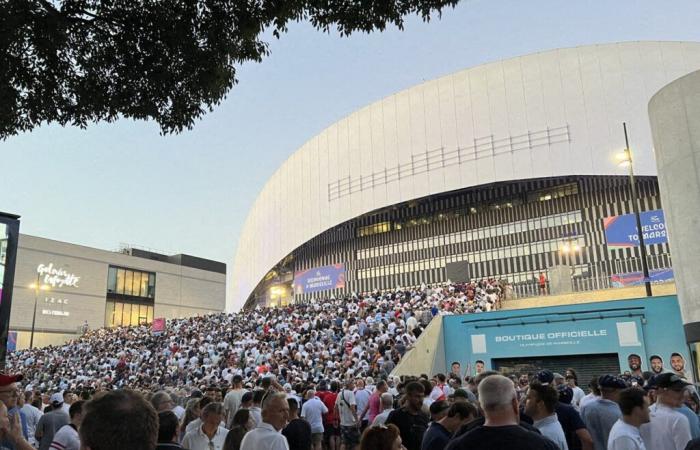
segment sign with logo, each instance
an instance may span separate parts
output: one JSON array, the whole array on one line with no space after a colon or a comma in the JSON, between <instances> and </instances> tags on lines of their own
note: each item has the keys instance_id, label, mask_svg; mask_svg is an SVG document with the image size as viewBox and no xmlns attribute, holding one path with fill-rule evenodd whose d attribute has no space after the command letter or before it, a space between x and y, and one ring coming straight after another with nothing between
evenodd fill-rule
<instances>
[{"instance_id":1,"label":"sign with logo","mask_svg":"<svg viewBox=\"0 0 700 450\"><path fill-rule=\"evenodd\" d=\"M341 263L333 265L314 268L302 271L295 272L293 285L295 294L303 294L312 293L334 289L340 289L345 287L346 274L345 273L345 265Z\"/></svg>"},{"instance_id":2,"label":"sign with logo","mask_svg":"<svg viewBox=\"0 0 700 450\"><path fill-rule=\"evenodd\" d=\"M557 313L555 308L544 308L521 314L509 310L510 315L498 314L485 314L478 318L464 316L453 321L459 323L459 331L455 329L461 357L447 356L453 360L469 362L482 361L489 363L492 359L513 358L527 358L562 355L618 354L623 362L632 353L646 357L644 330L642 321L646 314L641 309L588 311ZM494 320L494 316L500 317Z\"/></svg>"},{"instance_id":3,"label":"sign with logo","mask_svg":"<svg viewBox=\"0 0 700 450\"><path fill-rule=\"evenodd\" d=\"M634 214L626 214L604 218L603 221L607 244L610 249L615 249L633 247L639 245L639 238L636 223L636 219ZM640 213L640 218L643 234L644 241L646 245L665 243L667 242L667 232L663 210L654 210Z\"/></svg>"},{"instance_id":4,"label":"sign with logo","mask_svg":"<svg viewBox=\"0 0 700 450\"><path fill-rule=\"evenodd\" d=\"M47 264L41 264L36 268L42 283L49 285L53 288L72 287L77 288L80 277L63 269L55 267L53 263Z\"/></svg>"},{"instance_id":5,"label":"sign with logo","mask_svg":"<svg viewBox=\"0 0 700 450\"><path fill-rule=\"evenodd\" d=\"M42 309L41 312L42 315L57 316L66 317L70 316L70 312L63 310L64 306L69 304L69 299L64 298L50 297L45 297L44 300L45 305L43 306L46 308L52 308L59 307L62 309Z\"/></svg>"}]
</instances>

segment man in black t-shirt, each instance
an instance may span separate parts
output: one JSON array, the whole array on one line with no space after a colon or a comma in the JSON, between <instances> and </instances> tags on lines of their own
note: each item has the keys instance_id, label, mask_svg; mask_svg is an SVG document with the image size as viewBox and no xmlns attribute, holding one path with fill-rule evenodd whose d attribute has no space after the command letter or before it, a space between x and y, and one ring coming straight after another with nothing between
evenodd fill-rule
<instances>
[{"instance_id":1,"label":"man in black t-shirt","mask_svg":"<svg viewBox=\"0 0 700 450\"><path fill-rule=\"evenodd\" d=\"M289 407L289 422L286 427L282 430L282 434L287 438L290 450L310 450L312 445L312 430L310 425L306 420L299 418L298 411L299 406L296 399L292 398L288 398L287 400Z\"/></svg>"},{"instance_id":2,"label":"man in black t-shirt","mask_svg":"<svg viewBox=\"0 0 700 450\"><path fill-rule=\"evenodd\" d=\"M509 379L500 375L492 375L482 380L478 387L480 403L485 415L485 423L450 442L445 450L558 450L557 444L536 433L527 430L519 425L519 411L517 395L513 382Z\"/></svg>"},{"instance_id":3,"label":"man in black t-shirt","mask_svg":"<svg viewBox=\"0 0 700 450\"><path fill-rule=\"evenodd\" d=\"M418 382L411 382L406 386L405 401L404 406L399 409L392 411L387 418L386 424L393 424L399 428L402 441L407 450L420 450L424 433L428 427L429 417L422 410L423 401L425 396L423 385Z\"/></svg>"}]
</instances>

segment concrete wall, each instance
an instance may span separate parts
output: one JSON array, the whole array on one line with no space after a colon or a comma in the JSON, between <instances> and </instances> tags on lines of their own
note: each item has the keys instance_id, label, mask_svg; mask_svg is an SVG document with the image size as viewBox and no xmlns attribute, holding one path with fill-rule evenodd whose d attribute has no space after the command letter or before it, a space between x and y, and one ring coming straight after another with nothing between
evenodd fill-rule
<instances>
[{"instance_id":1,"label":"concrete wall","mask_svg":"<svg viewBox=\"0 0 700 450\"><path fill-rule=\"evenodd\" d=\"M437 367L438 372L444 372L445 360L445 356L443 336L443 316L437 315L429 324L416 342L414 348L407 352L391 374L396 376L405 375L411 375L416 376L421 374L434 375Z\"/></svg>"},{"instance_id":2,"label":"concrete wall","mask_svg":"<svg viewBox=\"0 0 700 450\"><path fill-rule=\"evenodd\" d=\"M688 342L700 342L700 277L697 272L700 265L700 240L697 235L700 228L700 71L696 71L668 84L652 97L648 108L656 155L660 191L668 228L668 234L673 256L673 263L682 315Z\"/></svg>"}]
</instances>

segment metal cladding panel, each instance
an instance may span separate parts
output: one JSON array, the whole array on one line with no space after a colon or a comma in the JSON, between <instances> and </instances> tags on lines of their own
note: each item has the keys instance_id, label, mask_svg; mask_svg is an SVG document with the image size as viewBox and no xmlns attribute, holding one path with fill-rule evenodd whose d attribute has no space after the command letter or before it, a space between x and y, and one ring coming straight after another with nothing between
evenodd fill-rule
<instances>
[{"instance_id":1,"label":"metal cladding panel","mask_svg":"<svg viewBox=\"0 0 700 450\"><path fill-rule=\"evenodd\" d=\"M365 107L329 127L292 154L264 186L243 226L229 281L228 304L239 308L271 267L307 241L337 225L374 210L439 192L510 180L571 175L623 175L625 170L616 166L612 155L624 146L620 122L627 121L635 158L635 171L640 175L656 175L646 104L654 93L671 81L700 67L700 42L627 42L553 50L482 65L412 87Z\"/></svg>"}]
</instances>

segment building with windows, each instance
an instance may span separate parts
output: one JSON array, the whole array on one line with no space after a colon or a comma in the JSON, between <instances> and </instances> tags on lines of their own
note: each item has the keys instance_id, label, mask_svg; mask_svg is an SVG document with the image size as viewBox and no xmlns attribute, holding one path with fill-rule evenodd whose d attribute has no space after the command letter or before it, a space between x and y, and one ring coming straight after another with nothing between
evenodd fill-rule
<instances>
[{"instance_id":1,"label":"building with windows","mask_svg":"<svg viewBox=\"0 0 700 450\"><path fill-rule=\"evenodd\" d=\"M638 192L645 211L654 212L650 230L663 225L647 106L652 95L668 82L700 67L700 42L627 42L553 50L481 65L412 87L376 102L331 125L296 151L268 180L246 218L233 264L228 294L237 306L261 304L276 305L328 295L486 277L504 278L523 291L542 272L548 274L552 268L570 266L574 282L592 285L627 279L641 268L633 231L618 242L609 242L605 229L626 221L616 217L632 212L627 170L618 166L613 155L626 147L621 123L626 122L634 155ZM667 241L648 240L649 265L653 273L671 273L671 260Z\"/></svg>"},{"instance_id":2,"label":"building with windows","mask_svg":"<svg viewBox=\"0 0 700 450\"><path fill-rule=\"evenodd\" d=\"M19 239L13 289L10 320L10 332L14 331L18 348L26 347L30 344L32 325L34 321L33 345L38 346L63 343L81 333L85 323L90 328L127 326L152 323L154 318L177 318L224 311L225 305L226 264L187 255L170 256L135 248L126 247L117 252L108 251L21 234Z\"/></svg>"}]
</instances>

